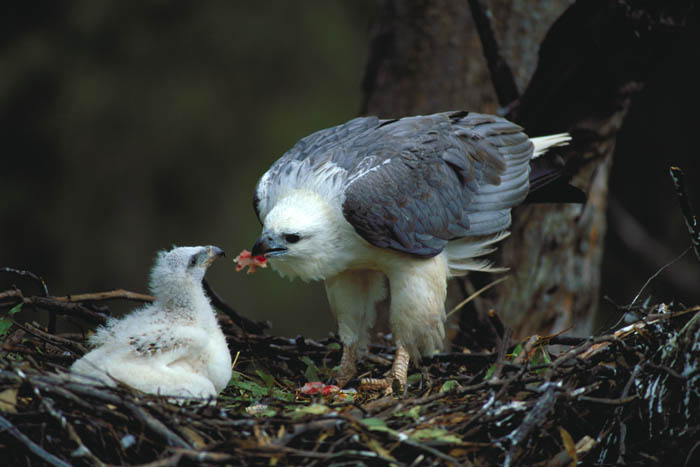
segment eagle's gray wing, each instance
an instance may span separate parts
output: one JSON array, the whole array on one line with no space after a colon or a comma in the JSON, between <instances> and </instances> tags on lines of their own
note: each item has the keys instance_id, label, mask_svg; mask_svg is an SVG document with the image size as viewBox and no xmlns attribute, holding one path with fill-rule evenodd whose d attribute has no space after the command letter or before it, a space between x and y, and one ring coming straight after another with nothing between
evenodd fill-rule
<instances>
[{"instance_id":1,"label":"eagle's gray wing","mask_svg":"<svg viewBox=\"0 0 700 467\"><path fill-rule=\"evenodd\" d=\"M533 152L533 145L519 126L496 116L462 112L454 112L379 122L377 126L348 141L341 153L333 158L333 162L349 171L344 190L343 212L346 219L363 238L373 245L425 257L433 256L441 252L449 240L462 237L492 234L505 229L510 225L510 208L523 200L528 190L529 161Z\"/></svg>"}]
</instances>

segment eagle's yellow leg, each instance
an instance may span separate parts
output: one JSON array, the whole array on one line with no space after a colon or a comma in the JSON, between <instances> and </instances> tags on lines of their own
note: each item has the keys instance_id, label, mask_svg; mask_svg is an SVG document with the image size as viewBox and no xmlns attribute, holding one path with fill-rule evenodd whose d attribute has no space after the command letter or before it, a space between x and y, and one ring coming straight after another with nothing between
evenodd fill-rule
<instances>
[{"instance_id":1,"label":"eagle's yellow leg","mask_svg":"<svg viewBox=\"0 0 700 467\"><path fill-rule=\"evenodd\" d=\"M356 345L353 344L348 346L343 346L343 351L339 367L336 376L337 385L341 388L354 377L357 371L356 368Z\"/></svg>"},{"instance_id":2,"label":"eagle's yellow leg","mask_svg":"<svg viewBox=\"0 0 700 467\"><path fill-rule=\"evenodd\" d=\"M407 374L410 357L408 352L402 345L398 345L395 354L393 364L388 376L380 379L370 378L362 378L360 388L362 390L374 391L383 390L386 396L395 392L403 394L407 386Z\"/></svg>"}]
</instances>

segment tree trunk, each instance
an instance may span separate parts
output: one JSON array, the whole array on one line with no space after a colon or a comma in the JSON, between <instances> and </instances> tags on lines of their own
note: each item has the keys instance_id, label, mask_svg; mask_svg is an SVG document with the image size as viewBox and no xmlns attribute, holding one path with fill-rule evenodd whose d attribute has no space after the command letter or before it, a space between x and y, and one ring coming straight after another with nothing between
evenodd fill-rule
<instances>
[{"instance_id":1,"label":"tree trunk","mask_svg":"<svg viewBox=\"0 0 700 467\"><path fill-rule=\"evenodd\" d=\"M562 154L575 172L572 183L585 191L589 200L583 205L564 204L523 206L513 210L512 236L500 247L500 263L511 268L511 278L478 299L470 310L463 311L460 328L466 335L480 322L489 323L484 311L494 308L517 338L536 333L545 334L571 328L575 334L588 335L599 300L608 178L617 135L633 98L637 96L654 66L684 25L692 2L676 2L674 9L639 2L611 0L559 1L515 2L504 0L457 2L442 0L406 2L388 0L382 3L373 32L372 48L364 83L365 98L363 113L391 117L458 109L496 113L499 104L508 118L522 125L530 136L566 131L573 133L574 143ZM476 286L489 281L477 273L469 278ZM513 102L512 95L529 83L521 97ZM483 330L471 332L484 346ZM470 343L457 337L459 344Z\"/></svg>"}]
</instances>

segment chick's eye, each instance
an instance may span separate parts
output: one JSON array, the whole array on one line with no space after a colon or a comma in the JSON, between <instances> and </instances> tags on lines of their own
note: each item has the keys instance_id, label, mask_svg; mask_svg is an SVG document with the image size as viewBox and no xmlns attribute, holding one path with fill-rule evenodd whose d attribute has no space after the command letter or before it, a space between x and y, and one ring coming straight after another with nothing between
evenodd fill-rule
<instances>
[{"instance_id":1,"label":"chick's eye","mask_svg":"<svg viewBox=\"0 0 700 467\"><path fill-rule=\"evenodd\" d=\"M284 238L287 243L292 243L290 244L296 243L300 240L300 236L296 234L286 234L285 233Z\"/></svg>"},{"instance_id":2,"label":"chick's eye","mask_svg":"<svg viewBox=\"0 0 700 467\"><path fill-rule=\"evenodd\" d=\"M196 256L192 256L189 261L188 266L189 267L194 267L196 264Z\"/></svg>"}]
</instances>

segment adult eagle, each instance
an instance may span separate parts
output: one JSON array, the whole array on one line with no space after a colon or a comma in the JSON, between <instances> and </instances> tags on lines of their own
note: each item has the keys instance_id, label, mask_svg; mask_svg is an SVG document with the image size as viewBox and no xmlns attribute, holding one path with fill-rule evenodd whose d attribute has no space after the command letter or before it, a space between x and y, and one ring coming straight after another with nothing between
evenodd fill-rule
<instances>
[{"instance_id":1,"label":"adult eagle","mask_svg":"<svg viewBox=\"0 0 700 467\"><path fill-rule=\"evenodd\" d=\"M342 387L356 374L356 356L365 351L377 313L377 305L389 299L389 321L396 347L394 362L386 378L371 381L370 386L391 391L395 381L405 389L409 357L415 360L443 348L447 278L465 274L468 270L495 271L491 263L479 258L493 250L492 245L506 237L511 223L510 209L523 201L529 191L530 160L551 147L568 142L567 133L530 139L518 125L496 116L466 112L451 112L390 120L364 117L315 133L303 139L271 166L257 184L253 204L264 229L253 247L252 255L264 255L281 275L306 280L324 280L331 309L336 317L344 349L336 379Z\"/></svg>"}]
</instances>

